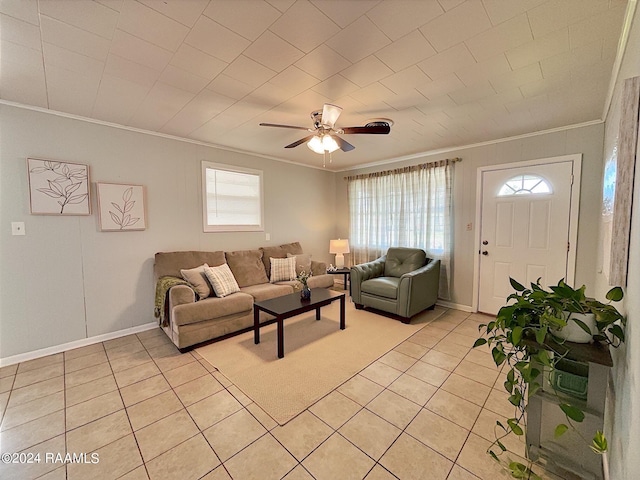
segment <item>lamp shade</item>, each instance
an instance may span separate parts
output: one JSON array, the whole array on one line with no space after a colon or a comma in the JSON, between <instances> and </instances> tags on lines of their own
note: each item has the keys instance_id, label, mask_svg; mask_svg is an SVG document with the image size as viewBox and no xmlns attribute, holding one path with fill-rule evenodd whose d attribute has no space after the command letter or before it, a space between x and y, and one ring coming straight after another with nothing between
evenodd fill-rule
<instances>
[{"instance_id":1,"label":"lamp shade","mask_svg":"<svg viewBox=\"0 0 640 480\"><path fill-rule=\"evenodd\" d=\"M307 144L308 148L309 148L316 153L321 154L325 153L325 151L331 153L337 150L339 147L336 141L329 135L325 135L321 136L315 135Z\"/></svg>"},{"instance_id":2,"label":"lamp shade","mask_svg":"<svg viewBox=\"0 0 640 480\"><path fill-rule=\"evenodd\" d=\"M328 253L335 254L342 254L350 252L348 239L338 239L334 240L330 240L330 252Z\"/></svg>"}]
</instances>

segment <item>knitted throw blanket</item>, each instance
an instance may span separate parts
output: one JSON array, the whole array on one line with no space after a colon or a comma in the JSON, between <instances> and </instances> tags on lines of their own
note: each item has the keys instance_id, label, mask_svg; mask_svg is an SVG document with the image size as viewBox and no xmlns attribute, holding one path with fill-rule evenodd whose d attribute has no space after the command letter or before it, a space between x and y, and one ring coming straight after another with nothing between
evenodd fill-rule
<instances>
[{"instance_id":1,"label":"knitted throw blanket","mask_svg":"<svg viewBox=\"0 0 640 480\"><path fill-rule=\"evenodd\" d=\"M154 312L154 316L159 319L160 325L164 327L168 326L169 312L169 301L168 292L173 286L180 285L186 285L192 288L188 282L180 278L171 276L163 276L158 279L156 286Z\"/></svg>"}]
</instances>

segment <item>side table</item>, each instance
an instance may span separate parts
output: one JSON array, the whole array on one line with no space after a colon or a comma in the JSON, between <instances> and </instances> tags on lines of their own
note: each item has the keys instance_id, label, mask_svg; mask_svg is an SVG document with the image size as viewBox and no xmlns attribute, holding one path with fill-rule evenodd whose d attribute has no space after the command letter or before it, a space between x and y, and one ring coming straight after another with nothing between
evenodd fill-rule
<instances>
[{"instance_id":1,"label":"side table","mask_svg":"<svg viewBox=\"0 0 640 480\"><path fill-rule=\"evenodd\" d=\"M349 291L351 295L350 269L351 268L340 268L342 269L338 269L331 271L327 271L327 273L332 274L344 275L343 276L344 288L342 289L346 290L347 288L347 282L349 285Z\"/></svg>"}]
</instances>

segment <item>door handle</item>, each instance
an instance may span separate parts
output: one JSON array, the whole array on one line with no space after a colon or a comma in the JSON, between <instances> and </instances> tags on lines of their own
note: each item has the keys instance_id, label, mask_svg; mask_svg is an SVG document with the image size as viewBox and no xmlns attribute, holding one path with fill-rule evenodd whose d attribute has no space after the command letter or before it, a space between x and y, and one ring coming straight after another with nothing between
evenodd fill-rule
<instances>
[{"instance_id":1,"label":"door handle","mask_svg":"<svg viewBox=\"0 0 640 480\"><path fill-rule=\"evenodd\" d=\"M481 243L484 245L488 245L488 241L486 240L485 240Z\"/></svg>"},{"instance_id":2,"label":"door handle","mask_svg":"<svg viewBox=\"0 0 640 480\"><path fill-rule=\"evenodd\" d=\"M482 250L482 255L486 256L488 255L488 251L484 250L483 252Z\"/></svg>"}]
</instances>

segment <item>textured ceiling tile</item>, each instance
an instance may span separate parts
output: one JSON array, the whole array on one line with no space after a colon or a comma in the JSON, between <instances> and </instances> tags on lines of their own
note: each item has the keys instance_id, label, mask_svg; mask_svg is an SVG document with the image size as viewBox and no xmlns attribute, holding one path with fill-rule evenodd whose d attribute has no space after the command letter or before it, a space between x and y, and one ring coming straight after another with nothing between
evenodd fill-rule
<instances>
[{"instance_id":1,"label":"textured ceiling tile","mask_svg":"<svg viewBox=\"0 0 640 480\"><path fill-rule=\"evenodd\" d=\"M48 43L43 43L43 48L45 65L51 65L55 67L63 68L70 71L93 78L98 82L105 68L105 63L101 61L70 51Z\"/></svg>"},{"instance_id":2,"label":"textured ceiling tile","mask_svg":"<svg viewBox=\"0 0 640 480\"><path fill-rule=\"evenodd\" d=\"M445 75L452 73L459 69L477 63L463 42L453 47L429 58L419 63L418 67L427 74L430 78L434 80Z\"/></svg>"},{"instance_id":3,"label":"textured ceiling tile","mask_svg":"<svg viewBox=\"0 0 640 480\"><path fill-rule=\"evenodd\" d=\"M88 117L91 115L94 102L97 94L99 83L99 78L80 75L76 72L52 66L47 66L47 90L49 102L49 108L55 110ZM74 91L73 95L66 94L69 90Z\"/></svg>"},{"instance_id":4,"label":"textured ceiling tile","mask_svg":"<svg viewBox=\"0 0 640 480\"><path fill-rule=\"evenodd\" d=\"M189 92L161 83L156 83L150 91L136 112L130 120L129 124L135 127L157 131L181 110L195 95Z\"/></svg>"},{"instance_id":5,"label":"textured ceiling tile","mask_svg":"<svg viewBox=\"0 0 640 480\"><path fill-rule=\"evenodd\" d=\"M351 65L349 61L325 45L320 46L297 61L295 65L309 74L320 80L324 80L343 70Z\"/></svg>"},{"instance_id":6,"label":"textured ceiling tile","mask_svg":"<svg viewBox=\"0 0 640 480\"><path fill-rule=\"evenodd\" d=\"M413 66L383 79L379 81L381 83L398 94L402 93L403 90L415 88L429 84L431 81L418 67Z\"/></svg>"},{"instance_id":7,"label":"textured ceiling tile","mask_svg":"<svg viewBox=\"0 0 640 480\"><path fill-rule=\"evenodd\" d=\"M110 48L110 43L107 39L45 16L41 16L41 22L42 40L58 46L102 61L105 61Z\"/></svg>"},{"instance_id":8,"label":"textured ceiling tile","mask_svg":"<svg viewBox=\"0 0 640 480\"><path fill-rule=\"evenodd\" d=\"M441 96L434 98L423 104L417 106L421 113L425 115L433 115L437 114L447 108L455 107L456 105L454 101L450 97L445 94Z\"/></svg>"},{"instance_id":9,"label":"textured ceiling tile","mask_svg":"<svg viewBox=\"0 0 640 480\"><path fill-rule=\"evenodd\" d=\"M96 0L97 2L98 3L111 9L117 12L120 12L122 8L123 2L123 0Z\"/></svg>"},{"instance_id":10,"label":"textured ceiling tile","mask_svg":"<svg viewBox=\"0 0 640 480\"><path fill-rule=\"evenodd\" d=\"M327 98L333 99L348 95L358 89L358 86L343 76L339 74L333 76L322 82L312 87L312 89Z\"/></svg>"},{"instance_id":11,"label":"textured ceiling tile","mask_svg":"<svg viewBox=\"0 0 640 480\"><path fill-rule=\"evenodd\" d=\"M271 83L266 83L261 86L242 99L242 100L259 105L262 107L271 109L279 105L294 96L294 93L286 89Z\"/></svg>"},{"instance_id":12,"label":"textured ceiling tile","mask_svg":"<svg viewBox=\"0 0 640 480\"><path fill-rule=\"evenodd\" d=\"M292 93L292 96L301 93L301 92L310 88L320 82L316 78L311 76L294 66L291 66L271 79L269 82Z\"/></svg>"},{"instance_id":13,"label":"textured ceiling tile","mask_svg":"<svg viewBox=\"0 0 640 480\"><path fill-rule=\"evenodd\" d=\"M389 67L396 72L400 71L423 60L436 54L435 50L419 31L415 30L375 53L376 57L383 61Z\"/></svg>"},{"instance_id":14,"label":"textured ceiling tile","mask_svg":"<svg viewBox=\"0 0 640 480\"><path fill-rule=\"evenodd\" d=\"M2 41L2 56L0 60L0 98L6 100L39 107L48 108L44 69L39 52L10 42ZM21 57L18 62L9 61L7 57L12 58L17 56Z\"/></svg>"},{"instance_id":15,"label":"textured ceiling tile","mask_svg":"<svg viewBox=\"0 0 640 480\"><path fill-rule=\"evenodd\" d=\"M224 74L235 79L246 82L253 87L258 87L263 84L276 75L276 72L253 60L243 55L239 55L224 71Z\"/></svg>"},{"instance_id":16,"label":"textured ceiling tile","mask_svg":"<svg viewBox=\"0 0 640 480\"><path fill-rule=\"evenodd\" d=\"M563 28L584 18L597 14L605 12L608 8L608 2L600 0L552 0L530 10L527 14L535 38L545 36L552 32Z\"/></svg>"},{"instance_id":17,"label":"textured ceiling tile","mask_svg":"<svg viewBox=\"0 0 640 480\"><path fill-rule=\"evenodd\" d=\"M374 55L371 55L354 64L350 67L341 72L343 76L359 86L363 87L393 74L394 72Z\"/></svg>"},{"instance_id":18,"label":"textured ceiling tile","mask_svg":"<svg viewBox=\"0 0 640 480\"><path fill-rule=\"evenodd\" d=\"M326 42L327 45L346 58L353 63L357 62L387 45L391 42L386 35L382 32L366 17L361 17L338 33Z\"/></svg>"},{"instance_id":19,"label":"textured ceiling tile","mask_svg":"<svg viewBox=\"0 0 640 480\"><path fill-rule=\"evenodd\" d=\"M246 56L278 72L283 70L293 63L300 59L305 54L270 31L267 31L257 40L248 47L244 52Z\"/></svg>"},{"instance_id":20,"label":"textured ceiling tile","mask_svg":"<svg viewBox=\"0 0 640 480\"><path fill-rule=\"evenodd\" d=\"M566 71L558 75L529 83L526 84L519 87L524 97L530 98L531 97L537 97L543 94L563 89L570 80L570 72Z\"/></svg>"},{"instance_id":21,"label":"textured ceiling tile","mask_svg":"<svg viewBox=\"0 0 640 480\"><path fill-rule=\"evenodd\" d=\"M495 90L499 93L536 81L540 80L543 78L540 64L536 63L516 70L503 73L492 77L490 81Z\"/></svg>"},{"instance_id":22,"label":"textured ceiling tile","mask_svg":"<svg viewBox=\"0 0 640 480\"><path fill-rule=\"evenodd\" d=\"M430 21L444 13L442 7L435 1L428 1L416 2L413 0L397 0L392 2L382 2L368 12L367 15L390 39L396 40Z\"/></svg>"},{"instance_id":23,"label":"textured ceiling tile","mask_svg":"<svg viewBox=\"0 0 640 480\"><path fill-rule=\"evenodd\" d=\"M480 61L493 57L505 51L533 40L526 14L522 14L497 26L495 26L466 41L467 46L475 58Z\"/></svg>"},{"instance_id":24,"label":"textured ceiling tile","mask_svg":"<svg viewBox=\"0 0 640 480\"><path fill-rule=\"evenodd\" d=\"M441 96L457 90L465 88L465 86L457 76L453 74L451 74L420 86L416 87L418 91L431 100L433 100Z\"/></svg>"},{"instance_id":25,"label":"textured ceiling tile","mask_svg":"<svg viewBox=\"0 0 640 480\"><path fill-rule=\"evenodd\" d=\"M11 62L11 64L20 64L29 68L42 67L43 65L43 56L41 51L27 47L23 45L4 40L3 40L1 44L2 49L0 57L0 65L6 62ZM11 67L7 66L5 67L8 69Z\"/></svg>"},{"instance_id":26,"label":"textured ceiling tile","mask_svg":"<svg viewBox=\"0 0 640 480\"><path fill-rule=\"evenodd\" d=\"M481 99L495 95L496 93L494 89L488 81L484 81L473 85L472 86L449 93L449 96L459 105L477 101Z\"/></svg>"},{"instance_id":27,"label":"textured ceiling tile","mask_svg":"<svg viewBox=\"0 0 640 480\"><path fill-rule=\"evenodd\" d=\"M347 26L358 18L363 15L380 2L380 0L310 0L313 4L342 28Z\"/></svg>"},{"instance_id":28,"label":"textured ceiling tile","mask_svg":"<svg viewBox=\"0 0 640 480\"><path fill-rule=\"evenodd\" d=\"M252 41L257 39L274 21L280 17L281 12L263 0L245 1L212 0L204 11L205 15L242 36Z\"/></svg>"},{"instance_id":29,"label":"textured ceiling tile","mask_svg":"<svg viewBox=\"0 0 640 480\"><path fill-rule=\"evenodd\" d=\"M182 69L180 69L171 65L168 65L157 80L168 85L196 94L200 92L211 81L209 79L195 75Z\"/></svg>"},{"instance_id":30,"label":"textured ceiling tile","mask_svg":"<svg viewBox=\"0 0 640 480\"><path fill-rule=\"evenodd\" d=\"M188 27L176 21L171 19L152 9L133 0L125 0L123 9L119 16L118 25L118 29L122 30L171 52L175 52L183 41L189 31Z\"/></svg>"},{"instance_id":31,"label":"textured ceiling tile","mask_svg":"<svg viewBox=\"0 0 640 480\"><path fill-rule=\"evenodd\" d=\"M212 56L207 54L200 50L183 43L171 59L170 64L199 76L212 79L225 69L228 64Z\"/></svg>"},{"instance_id":32,"label":"textured ceiling tile","mask_svg":"<svg viewBox=\"0 0 640 480\"><path fill-rule=\"evenodd\" d=\"M205 16L201 16L185 39L186 43L207 53L228 63L232 61L249 46L250 42L236 33L217 23Z\"/></svg>"},{"instance_id":33,"label":"textured ceiling tile","mask_svg":"<svg viewBox=\"0 0 640 480\"><path fill-rule=\"evenodd\" d=\"M338 33L340 29L336 24L311 3L306 0L299 0L269 27L271 31L301 50L307 53L315 48Z\"/></svg>"},{"instance_id":34,"label":"textured ceiling tile","mask_svg":"<svg viewBox=\"0 0 640 480\"><path fill-rule=\"evenodd\" d=\"M93 117L106 121L126 125L129 119L135 112L151 88L124 79L118 78L105 74L102 78L93 110Z\"/></svg>"},{"instance_id":35,"label":"textured ceiling tile","mask_svg":"<svg viewBox=\"0 0 640 480\"><path fill-rule=\"evenodd\" d=\"M5 14L9 16L35 25L39 25L38 2L32 1L0 0L0 13Z\"/></svg>"},{"instance_id":36,"label":"textured ceiling tile","mask_svg":"<svg viewBox=\"0 0 640 480\"><path fill-rule=\"evenodd\" d=\"M115 30L118 20L118 13L107 7L94 2L80 2L76 0L58 0L54 1L49 1L39 2L39 9L41 14L51 17L66 23L108 39L111 39Z\"/></svg>"},{"instance_id":37,"label":"textured ceiling tile","mask_svg":"<svg viewBox=\"0 0 640 480\"><path fill-rule=\"evenodd\" d=\"M610 10L601 16L589 18L575 24L569 26L569 33L570 45L572 49L591 43L596 39L614 37L620 30L625 12L625 8L621 6Z\"/></svg>"},{"instance_id":38,"label":"textured ceiling tile","mask_svg":"<svg viewBox=\"0 0 640 480\"><path fill-rule=\"evenodd\" d=\"M393 97L385 98L385 102L389 105L398 110L402 110L405 109L419 106L427 103L428 99L421 94L415 89L411 90L405 89L399 94Z\"/></svg>"},{"instance_id":39,"label":"textured ceiling tile","mask_svg":"<svg viewBox=\"0 0 640 480\"><path fill-rule=\"evenodd\" d=\"M156 70L162 71L172 58L172 53L159 47L120 30L116 30L111 46L110 53Z\"/></svg>"},{"instance_id":40,"label":"textured ceiling tile","mask_svg":"<svg viewBox=\"0 0 640 480\"><path fill-rule=\"evenodd\" d=\"M544 77L551 77L559 75L577 67L591 65L600 61L602 57L603 42L601 38L595 41L563 53L544 59L540 63Z\"/></svg>"},{"instance_id":41,"label":"textured ceiling tile","mask_svg":"<svg viewBox=\"0 0 640 480\"><path fill-rule=\"evenodd\" d=\"M449 48L490 28L491 23L480 1L468 1L438 17L419 29L435 49L440 52Z\"/></svg>"},{"instance_id":42,"label":"textured ceiling tile","mask_svg":"<svg viewBox=\"0 0 640 480\"><path fill-rule=\"evenodd\" d=\"M192 132L199 128L215 116L231 106L236 100L218 94L209 90L205 89L195 97L181 110L162 127L161 131L169 134L186 137Z\"/></svg>"},{"instance_id":43,"label":"textured ceiling tile","mask_svg":"<svg viewBox=\"0 0 640 480\"><path fill-rule=\"evenodd\" d=\"M164 0L160 1L156 0L138 0L147 6L180 23L189 27L193 26L207 5L208 0Z\"/></svg>"},{"instance_id":44,"label":"textured ceiling tile","mask_svg":"<svg viewBox=\"0 0 640 480\"><path fill-rule=\"evenodd\" d=\"M288 9L294 4L296 0L267 0L268 3L278 9L279 11L284 12Z\"/></svg>"},{"instance_id":45,"label":"textured ceiling tile","mask_svg":"<svg viewBox=\"0 0 640 480\"><path fill-rule=\"evenodd\" d=\"M41 39L39 27L30 23L14 18L4 14L0 14L0 39L3 41L7 41L27 47L36 50L41 50Z\"/></svg>"},{"instance_id":46,"label":"textured ceiling tile","mask_svg":"<svg viewBox=\"0 0 640 480\"><path fill-rule=\"evenodd\" d=\"M384 101L389 98L393 98L396 94L383 85L377 82L376 82L358 91L354 92L351 96L360 102L367 106L376 108L377 107L384 107Z\"/></svg>"},{"instance_id":47,"label":"textured ceiling tile","mask_svg":"<svg viewBox=\"0 0 640 480\"><path fill-rule=\"evenodd\" d=\"M438 2L446 12L456 7L462 3L467 0L438 0ZM506 0L509 1L513 1L511 0Z\"/></svg>"},{"instance_id":48,"label":"textured ceiling tile","mask_svg":"<svg viewBox=\"0 0 640 480\"><path fill-rule=\"evenodd\" d=\"M160 71L134 62L113 54L109 54L104 70L104 74L121 79L136 83L144 87L148 90L155 84L161 73Z\"/></svg>"},{"instance_id":49,"label":"textured ceiling tile","mask_svg":"<svg viewBox=\"0 0 640 480\"><path fill-rule=\"evenodd\" d=\"M479 82L496 76L501 74L511 72L511 67L504 54L501 54L496 56L469 66L460 68L456 71L456 75L460 78L465 85L470 86Z\"/></svg>"},{"instance_id":50,"label":"textured ceiling tile","mask_svg":"<svg viewBox=\"0 0 640 480\"><path fill-rule=\"evenodd\" d=\"M569 50L569 38L568 29L564 28L551 34L510 50L506 52L506 56L512 68L517 69L567 51Z\"/></svg>"},{"instance_id":51,"label":"textured ceiling tile","mask_svg":"<svg viewBox=\"0 0 640 480\"><path fill-rule=\"evenodd\" d=\"M254 89L253 87L241 81L232 78L223 74L219 74L206 88L223 95L238 100L244 97Z\"/></svg>"},{"instance_id":52,"label":"textured ceiling tile","mask_svg":"<svg viewBox=\"0 0 640 480\"><path fill-rule=\"evenodd\" d=\"M497 25L529 10L549 0L483 0L483 4L493 25Z\"/></svg>"}]
</instances>

